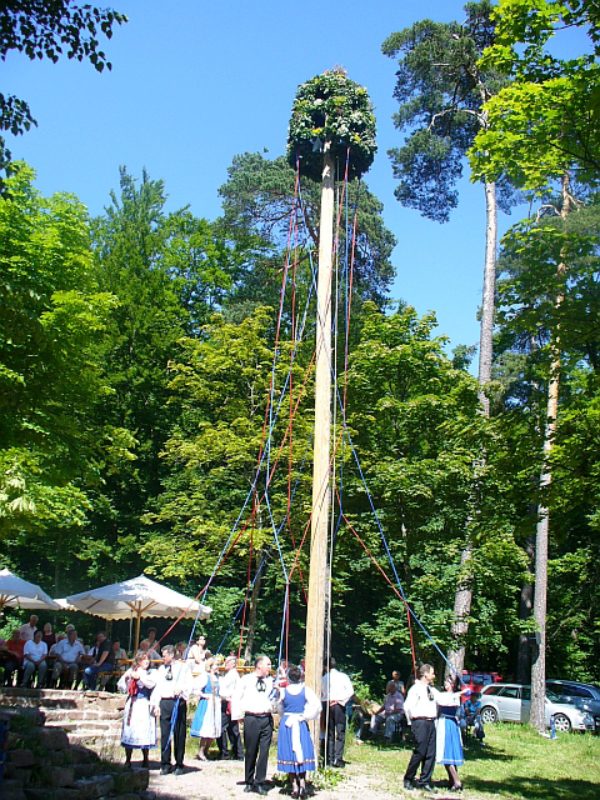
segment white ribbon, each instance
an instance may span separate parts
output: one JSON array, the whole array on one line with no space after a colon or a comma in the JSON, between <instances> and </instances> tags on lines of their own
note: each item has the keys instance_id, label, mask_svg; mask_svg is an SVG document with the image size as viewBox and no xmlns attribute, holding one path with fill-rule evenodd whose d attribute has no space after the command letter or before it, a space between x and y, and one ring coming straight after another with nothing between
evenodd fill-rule
<instances>
[{"instance_id":1,"label":"white ribbon","mask_svg":"<svg viewBox=\"0 0 600 800\"><path fill-rule=\"evenodd\" d=\"M291 729L292 748L296 759L296 762L300 764L304 763L304 757L301 744L300 729L300 724L304 721L304 717L302 713L286 713L285 726Z\"/></svg>"}]
</instances>

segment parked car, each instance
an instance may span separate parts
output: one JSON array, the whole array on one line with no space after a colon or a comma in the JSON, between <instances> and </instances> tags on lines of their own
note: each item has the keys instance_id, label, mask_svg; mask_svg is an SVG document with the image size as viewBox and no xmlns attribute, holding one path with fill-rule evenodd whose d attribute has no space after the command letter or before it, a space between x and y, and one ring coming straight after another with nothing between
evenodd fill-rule
<instances>
[{"instance_id":1,"label":"parked car","mask_svg":"<svg viewBox=\"0 0 600 800\"><path fill-rule=\"evenodd\" d=\"M556 679L548 679L546 682L546 688L558 696L560 702L575 705L582 710L589 712L595 720L595 726L596 732L600 733L600 687L593 684L589 684L575 681Z\"/></svg>"},{"instance_id":2,"label":"parked car","mask_svg":"<svg viewBox=\"0 0 600 800\"><path fill-rule=\"evenodd\" d=\"M520 723L529 722L531 701L530 686L516 683L496 683L484 687L481 693L481 718L485 725L499 721L508 721ZM562 732L568 732L572 730L585 731L593 731L595 727L594 719L590 713L573 705L559 702L559 698L551 691L547 691L546 695L545 710L546 727L550 727L552 718L556 730Z\"/></svg>"}]
</instances>

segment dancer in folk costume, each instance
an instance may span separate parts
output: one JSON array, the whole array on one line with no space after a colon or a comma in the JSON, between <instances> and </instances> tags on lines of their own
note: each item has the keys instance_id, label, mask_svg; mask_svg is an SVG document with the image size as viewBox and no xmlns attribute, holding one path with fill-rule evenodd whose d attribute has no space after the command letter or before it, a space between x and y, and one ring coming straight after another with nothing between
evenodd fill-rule
<instances>
[{"instance_id":1,"label":"dancer in folk costume","mask_svg":"<svg viewBox=\"0 0 600 800\"><path fill-rule=\"evenodd\" d=\"M125 749L126 759L126 766L130 766L133 748L141 748L143 757L143 766L149 767L149 749L156 747L157 738L156 731L156 720L150 709L150 696L156 682L154 677L148 670L150 662L147 653L140 651L135 655L133 666L123 674L118 683L118 689L128 695L124 710L121 739L121 743Z\"/></svg>"},{"instance_id":2,"label":"dancer in folk costume","mask_svg":"<svg viewBox=\"0 0 600 800\"><path fill-rule=\"evenodd\" d=\"M461 693L458 689L458 682L448 676L444 683L444 691L435 693L435 701L438 707L438 718L436 722L436 762L445 766L449 779L451 791L461 791L463 787L458 776L458 767L464 764L463 746L458 716L461 700ZM462 693L470 695L470 689L465 689Z\"/></svg>"},{"instance_id":3,"label":"dancer in folk costume","mask_svg":"<svg viewBox=\"0 0 600 800\"><path fill-rule=\"evenodd\" d=\"M279 711L281 718L278 737L277 758L279 772L287 773L290 778L292 798L306 797L306 772L316 770L314 747L307 722L320 716L321 708L320 700L311 689L305 686L301 667L291 666L287 673L287 685L280 689Z\"/></svg>"},{"instance_id":4,"label":"dancer in folk costume","mask_svg":"<svg viewBox=\"0 0 600 800\"><path fill-rule=\"evenodd\" d=\"M164 662L156 672L156 685L152 693L150 701L153 712L160 721L161 743L161 774L173 773L178 776L185 772L184 762L186 738L187 702L191 688L191 672L186 661L174 659L174 647L166 644L162 649ZM171 752L173 748L175 759L175 767L171 766Z\"/></svg>"},{"instance_id":5,"label":"dancer in folk costume","mask_svg":"<svg viewBox=\"0 0 600 800\"><path fill-rule=\"evenodd\" d=\"M221 701L219 693L219 681L217 673L218 665L214 657L206 660L205 680L199 691L195 690L201 697L193 719L190 732L191 736L200 739L197 759L206 761L208 750L212 741L221 737Z\"/></svg>"}]
</instances>

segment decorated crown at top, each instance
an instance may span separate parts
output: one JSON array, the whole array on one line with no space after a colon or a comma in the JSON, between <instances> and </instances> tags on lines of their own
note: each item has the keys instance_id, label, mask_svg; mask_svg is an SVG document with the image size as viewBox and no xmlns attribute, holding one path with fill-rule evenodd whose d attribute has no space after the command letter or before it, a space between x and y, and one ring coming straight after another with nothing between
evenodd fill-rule
<instances>
[{"instance_id":1,"label":"decorated crown at top","mask_svg":"<svg viewBox=\"0 0 600 800\"><path fill-rule=\"evenodd\" d=\"M299 86L293 106L289 129L287 154L289 163L295 168L297 157L301 159L301 173L320 181L323 167L322 147L326 141L330 142L332 155L344 164L349 147L349 177L359 177L369 169L377 149L375 139L375 120L370 99L366 89L348 78L344 70L337 68L315 77Z\"/></svg>"}]
</instances>

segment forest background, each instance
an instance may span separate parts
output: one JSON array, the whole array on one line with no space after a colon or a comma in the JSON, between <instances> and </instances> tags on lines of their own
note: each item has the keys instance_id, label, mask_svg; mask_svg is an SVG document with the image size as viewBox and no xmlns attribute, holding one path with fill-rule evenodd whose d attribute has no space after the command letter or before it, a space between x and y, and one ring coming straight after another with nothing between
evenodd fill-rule
<instances>
[{"instance_id":1,"label":"forest background","mask_svg":"<svg viewBox=\"0 0 600 800\"><path fill-rule=\"evenodd\" d=\"M288 230L296 208L294 171L283 157L257 151L251 121L271 99L266 93L242 117L215 219L196 215L197 190L167 203L168 185L141 169L121 168L118 188L105 200L86 197L87 165L96 160L91 137L78 135L74 115L69 123L71 157L43 164L39 191L32 167L13 161L0 198L1 317L0 322L0 532L4 564L59 596L146 572L194 596L207 580L252 488L269 399L287 386L289 409L273 422L273 453L283 441L283 453L269 486L269 507L257 488L237 540L205 599L215 610L207 632L211 645L238 648L238 625L231 621L247 597L245 648L278 652L285 579L280 560L291 569L310 509L313 323L310 316L312 252L318 240L318 186L302 177L305 223L289 241ZM446 151L404 150L398 193L417 232L409 252L393 248L406 231L384 223L381 199L367 184L350 183L339 220L341 309L352 307L346 374L344 314L340 312L338 362L348 430L339 451L338 473L343 490L332 563L332 649L340 661L369 684L392 664L410 670L411 648L403 603L389 590L353 531L357 532L383 569L390 570L379 534L384 530L405 594L425 628L443 651L451 647L455 592L464 577L461 559L467 537L473 548L469 579L473 595L465 641L468 666L527 676L527 653L536 632L531 616L535 534L540 507L549 509L548 673L599 681L598 501L600 493L598 363L598 166L580 142L598 141L598 117L592 106L572 138L567 159L533 173L551 149L552 109L545 109L546 137L527 146L504 130L501 143L487 141L485 153L499 156L483 166L471 155L479 179L486 171L506 186L505 205L531 212L505 232L498 262L492 381L486 387L490 416L481 413L478 382L471 373L473 333L452 349L436 329L436 314L415 311L408 275L431 288L423 239L433 239L437 262L445 263L444 218L455 203L453 180L469 173L466 154L473 130ZM558 43L551 63L532 52L492 68L517 87L576 77L577 58L593 58L599 22L587 5L574 2L567 37L576 29L581 50ZM540 488L549 386L553 378L557 338L560 342L561 403L551 455L552 482ZM303 655L305 547L290 589L290 659ZM14 156L26 155L29 136L33 168L56 110L33 107L40 128L21 139L7 137ZM288 103L276 102L282 120L268 146L281 154L294 85L328 65L300 62L303 74L284 80ZM474 235L470 209L459 206L453 237L484 259L484 236ZM406 58L422 30L414 27L399 47L387 37L404 27L391 14L379 24L390 56ZM393 95L396 64L365 48L387 77L370 88L380 97ZM174 162L195 182L193 165L176 158L177 140L155 158L160 172ZM118 70L118 38L137 23L135 4L124 4L129 20L104 47ZM151 112L159 130L185 116L185 104L170 104L167 113ZM139 146L133 135L104 169L102 181ZM417 657L437 659L430 638L415 630ZM214 114L223 102L217 70L206 102ZM434 29L442 44L463 39L464 27ZM44 195L43 187L55 182L81 195L94 214L73 194ZM576 212L561 215L566 173ZM419 127L404 106L396 122L411 134ZM115 124L109 91L94 104ZM442 165L433 178L407 165ZM442 293L451 291L454 277L433 279ZM353 284L347 283L351 245L356 245ZM538 20L557 3L533 3ZM482 294L479 273L468 290L471 297ZM551 18L547 27L560 38L564 28ZM169 88L154 86L164 108ZM389 147L408 146L397 131ZM383 151L374 170L389 169ZM68 64L70 70L93 73L89 66ZM353 209L357 209L357 235L352 236ZM466 16L457 5L454 16L462 24ZM98 93L107 75L94 76ZM41 62L34 69L66 69ZM523 32L535 40L539 26ZM394 284L399 253L401 279ZM396 86L397 104L407 100ZM202 124L193 139L202 143Z\"/></svg>"}]
</instances>

